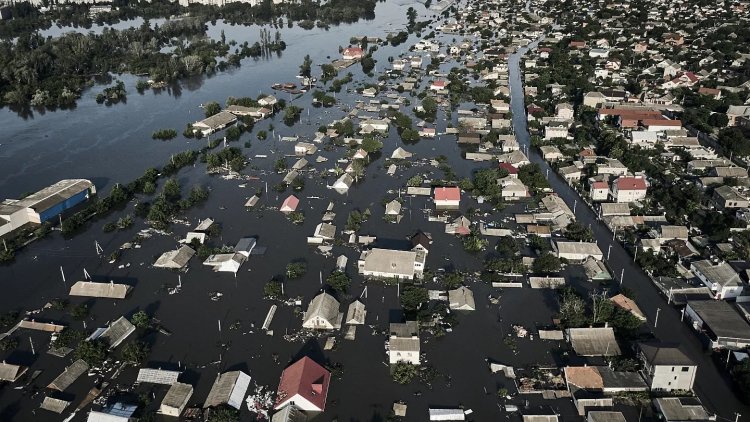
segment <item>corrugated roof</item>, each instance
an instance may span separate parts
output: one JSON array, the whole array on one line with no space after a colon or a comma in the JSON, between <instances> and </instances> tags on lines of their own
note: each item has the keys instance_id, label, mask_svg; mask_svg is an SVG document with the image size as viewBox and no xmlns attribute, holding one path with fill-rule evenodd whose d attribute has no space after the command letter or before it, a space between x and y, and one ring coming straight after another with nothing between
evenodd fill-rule
<instances>
[{"instance_id":1,"label":"corrugated roof","mask_svg":"<svg viewBox=\"0 0 750 422\"><path fill-rule=\"evenodd\" d=\"M577 354L583 356L611 356L620 355L621 351L615 337L612 327L603 327L601 328L573 328L566 330L570 343Z\"/></svg>"},{"instance_id":2,"label":"corrugated roof","mask_svg":"<svg viewBox=\"0 0 750 422\"><path fill-rule=\"evenodd\" d=\"M65 409L71 402L55 398L49 397L45 397L39 408L50 411L56 413L61 414Z\"/></svg>"},{"instance_id":3,"label":"corrugated roof","mask_svg":"<svg viewBox=\"0 0 750 422\"><path fill-rule=\"evenodd\" d=\"M185 267L190 259L195 255L195 250L183 244L179 249L163 253L154 264L154 267L161 268L168 268L179 269Z\"/></svg>"},{"instance_id":4,"label":"corrugated roof","mask_svg":"<svg viewBox=\"0 0 750 422\"><path fill-rule=\"evenodd\" d=\"M168 385L172 385L176 383L181 373L182 372L149 368L140 368L137 378L137 382L150 383Z\"/></svg>"},{"instance_id":5,"label":"corrugated roof","mask_svg":"<svg viewBox=\"0 0 750 422\"><path fill-rule=\"evenodd\" d=\"M65 368L65 370L48 385L48 388L54 389L59 391L63 391L69 387L74 381L88 370L90 366L84 361L80 359L69 366Z\"/></svg>"},{"instance_id":6,"label":"corrugated roof","mask_svg":"<svg viewBox=\"0 0 750 422\"><path fill-rule=\"evenodd\" d=\"M105 340L111 349L115 348L131 334L135 331L135 326L123 316L119 318L103 331L99 338Z\"/></svg>"},{"instance_id":7,"label":"corrugated roof","mask_svg":"<svg viewBox=\"0 0 750 422\"><path fill-rule=\"evenodd\" d=\"M184 406L193 394L193 386L185 383L175 382L171 386L161 403L161 406L166 406L174 408L180 408Z\"/></svg>"},{"instance_id":8,"label":"corrugated roof","mask_svg":"<svg viewBox=\"0 0 750 422\"><path fill-rule=\"evenodd\" d=\"M240 380L246 378L249 382L249 376L241 371L232 371L221 374L217 377L204 404L204 408L212 407L224 404L228 404L233 394L235 387L245 383ZM244 386L245 390L248 386ZM241 393L244 397L244 392Z\"/></svg>"},{"instance_id":9,"label":"corrugated roof","mask_svg":"<svg viewBox=\"0 0 750 422\"><path fill-rule=\"evenodd\" d=\"M313 298L309 305L305 314L305 318L303 322L303 327L310 328L317 328L314 320L312 319L320 318L326 321L333 326L340 325L341 320L343 315L339 311L340 304L334 297L327 293L323 292Z\"/></svg>"}]
</instances>

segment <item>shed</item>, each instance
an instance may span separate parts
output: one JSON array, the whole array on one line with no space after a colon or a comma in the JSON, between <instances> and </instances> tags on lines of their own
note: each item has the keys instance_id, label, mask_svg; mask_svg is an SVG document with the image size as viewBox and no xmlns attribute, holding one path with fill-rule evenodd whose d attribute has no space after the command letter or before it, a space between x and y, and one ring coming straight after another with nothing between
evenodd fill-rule
<instances>
[{"instance_id":1,"label":"shed","mask_svg":"<svg viewBox=\"0 0 750 422\"><path fill-rule=\"evenodd\" d=\"M465 421L465 412L461 409L451 409L433 408L429 408L429 421Z\"/></svg>"},{"instance_id":2,"label":"shed","mask_svg":"<svg viewBox=\"0 0 750 422\"><path fill-rule=\"evenodd\" d=\"M205 408L213 407L226 404L236 409L240 409L241 405L250 383L250 376L241 371L231 371L218 375L203 406Z\"/></svg>"},{"instance_id":3,"label":"shed","mask_svg":"<svg viewBox=\"0 0 750 422\"><path fill-rule=\"evenodd\" d=\"M163 414L168 416L179 417L188 403L193 393L193 386L189 384L174 382L171 386L161 403L158 413Z\"/></svg>"},{"instance_id":4,"label":"shed","mask_svg":"<svg viewBox=\"0 0 750 422\"><path fill-rule=\"evenodd\" d=\"M307 416L300 408L293 404L291 404L284 407L273 415L270 422L307 422Z\"/></svg>"},{"instance_id":5,"label":"shed","mask_svg":"<svg viewBox=\"0 0 750 422\"><path fill-rule=\"evenodd\" d=\"M148 383L168 385L172 385L177 382L181 372L175 371L147 368L140 368L136 381L142 383Z\"/></svg>"},{"instance_id":6,"label":"shed","mask_svg":"<svg viewBox=\"0 0 750 422\"><path fill-rule=\"evenodd\" d=\"M603 261L598 260L591 256L590 256L584 261L583 266L586 274L589 280L612 280L612 276Z\"/></svg>"},{"instance_id":7,"label":"shed","mask_svg":"<svg viewBox=\"0 0 750 422\"><path fill-rule=\"evenodd\" d=\"M245 204L245 207L251 208L255 206L258 203L259 199L260 199L258 195L253 195L253 196L249 198Z\"/></svg>"},{"instance_id":8,"label":"shed","mask_svg":"<svg viewBox=\"0 0 750 422\"><path fill-rule=\"evenodd\" d=\"M345 321L346 324L353 325L362 325L365 323L366 309L364 304L360 300L356 300L349 305Z\"/></svg>"},{"instance_id":9,"label":"shed","mask_svg":"<svg viewBox=\"0 0 750 422\"><path fill-rule=\"evenodd\" d=\"M103 298L124 299L133 287L123 284L115 284L114 282L104 283L100 283L89 281L78 281L72 286L71 286L69 294L72 296L77 296Z\"/></svg>"},{"instance_id":10,"label":"shed","mask_svg":"<svg viewBox=\"0 0 750 422\"><path fill-rule=\"evenodd\" d=\"M89 369L89 365L81 359L79 359L69 366L65 368L63 372L50 383L46 388L54 389L62 392L69 387L72 383Z\"/></svg>"}]
</instances>

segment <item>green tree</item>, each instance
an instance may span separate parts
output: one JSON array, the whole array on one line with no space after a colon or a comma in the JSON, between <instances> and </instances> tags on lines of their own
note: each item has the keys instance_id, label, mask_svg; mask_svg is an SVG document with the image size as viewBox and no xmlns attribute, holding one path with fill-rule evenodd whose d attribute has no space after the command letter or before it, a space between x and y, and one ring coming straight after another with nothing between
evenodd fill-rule
<instances>
[{"instance_id":1,"label":"green tree","mask_svg":"<svg viewBox=\"0 0 750 422\"><path fill-rule=\"evenodd\" d=\"M222 406L210 410L210 414L208 418L208 422L239 422L239 411L233 408L226 406Z\"/></svg>"},{"instance_id":2,"label":"green tree","mask_svg":"<svg viewBox=\"0 0 750 422\"><path fill-rule=\"evenodd\" d=\"M286 265L286 277L290 279L296 279L302 277L306 272L306 266L305 262L292 262Z\"/></svg>"},{"instance_id":3,"label":"green tree","mask_svg":"<svg viewBox=\"0 0 750 422\"><path fill-rule=\"evenodd\" d=\"M581 327L587 324L587 319L586 314L585 303L583 299L575 293L572 289L568 288L563 290L561 293L560 308L560 314L559 314L562 325L566 328L572 328Z\"/></svg>"},{"instance_id":4,"label":"green tree","mask_svg":"<svg viewBox=\"0 0 750 422\"><path fill-rule=\"evenodd\" d=\"M417 373L417 367L409 363L405 362L398 362L393 364L391 368L392 379L397 383L403 385L408 384L416 377Z\"/></svg>"},{"instance_id":5,"label":"green tree","mask_svg":"<svg viewBox=\"0 0 750 422\"><path fill-rule=\"evenodd\" d=\"M369 153L373 153L381 150L384 144L379 140L373 137L365 137L362 142L361 146L363 150Z\"/></svg>"},{"instance_id":6,"label":"green tree","mask_svg":"<svg viewBox=\"0 0 750 422\"><path fill-rule=\"evenodd\" d=\"M572 241L591 242L594 240L593 232L590 227L585 226L578 222L572 222L565 228L565 237Z\"/></svg>"},{"instance_id":7,"label":"green tree","mask_svg":"<svg viewBox=\"0 0 750 422\"><path fill-rule=\"evenodd\" d=\"M401 291L400 300L403 308L408 311L416 311L424 303L426 303L429 299L428 293L426 288L412 285L406 285Z\"/></svg>"},{"instance_id":8,"label":"green tree","mask_svg":"<svg viewBox=\"0 0 750 422\"><path fill-rule=\"evenodd\" d=\"M369 73L374 69L375 65L375 60L369 54L361 59L361 65L363 73L367 74Z\"/></svg>"},{"instance_id":9,"label":"green tree","mask_svg":"<svg viewBox=\"0 0 750 422\"><path fill-rule=\"evenodd\" d=\"M274 280L269 280L264 286L264 297L271 299L279 299L283 297L283 290L281 282Z\"/></svg>"},{"instance_id":10,"label":"green tree","mask_svg":"<svg viewBox=\"0 0 750 422\"><path fill-rule=\"evenodd\" d=\"M70 310L70 315L75 319L81 320L85 318L88 316L89 310L88 306L84 304L80 304L75 306Z\"/></svg>"},{"instance_id":11,"label":"green tree","mask_svg":"<svg viewBox=\"0 0 750 422\"><path fill-rule=\"evenodd\" d=\"M300 65L300 75L306 77L311 77L311 74L312 60L309 55L305 55L302 65Z\"/></svg>"},{"instance_id":12,"label":"green tree","mask_svg":"<svg viewBox=\"0 0 750 422\"><path fill-rule=\"evenodd\" d=\"M221 111L221 107L218 102L213 101L215 102L210 102L204 105L205 118L206 117L207 118L219 113Z\"/></svg>"},{"instance_id":13,"label":"green tree","mask_svg":"<svg viewBox=\"0 0 750 422\"><path fill-rule=\"evenodd\" d=\"M167 201L174 202L180 199L181 193L181 188L179 182L174 178L169 178L165 183L163 189L163 195Z\"/></svg>"},{"instance_id":14,"label":"green tree","mask_svg":"<svg viewBox=\"0 0 750 422\"><path fill-rule=\"evenodd\" d=\"M548 252L547 251L533 261L532 268L532 272L539 274L547 274L556 273L560 271L561 265L561 260L555 256Z\"/></svg>"},{"instance_id":15,"label":"green tree","mask_svg":"<svg viewBox=\"0 0 750 422\"><path fill-rule=\"evenodd\" d=\"M151 319L146 312L142 311L137 311L131 318L131 323L137 328L143 329L149 327L151 323Z\"/></svg>"},{"instance_id":16,"label":"green tree","mask_svg":"<svg viewBox=\"0 0 750 422\"><path fill-rule=\"evenodd\" d=\"M150 352L150 348L146 343L138 341L133 341L125 345L122 351L122 357L125 362L131 365L137 366L142 364L147 359Z\"/></svg>"},{"instance_id":17,"label":"green tree","mask_svg":"<svg viewBox=\"0 0 750 422\"><path fill-rule=\"evenodd\" d=\"M106 358L107 354L107 345L101 340L98 339L81 342L74 352L74 359L78 360L79 359L83 360L90 366L100 366Z\"/></svg>"},{"instance_id":18,"label":"green tree","mask_svg":"<svg viewBox=\"0 0 750 422\"><path fill-rule=\"evenodd\" d=\"M342 293L348 291L351 284L351 279L347 276L345 272L337 270L330 274L326 279L326 283L330 286L335 290Z\"/></svg>"},{"instance_id":19,"label":"green tree","mask_svg":"<svg viewBox=\"0 0 750 422\"><path fill-rule=\"evenodd\" d=\"M464 275L459 272L451 272L445 274L442 278L442 282L445 289L455 289L461 287L463 284L464 279Z\"/></svg>"}]
</instances>

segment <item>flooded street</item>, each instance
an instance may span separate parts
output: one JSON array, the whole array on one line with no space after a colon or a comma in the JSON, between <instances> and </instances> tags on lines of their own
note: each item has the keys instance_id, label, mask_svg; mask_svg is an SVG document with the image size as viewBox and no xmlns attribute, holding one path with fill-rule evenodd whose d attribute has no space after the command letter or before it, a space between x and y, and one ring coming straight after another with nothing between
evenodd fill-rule
<instances>
[{"instance_id":1,"label":"flooded street","mask_svg":"<svg viewBox=\"0 0 750 422\"><path fill-rule=\"evenodd\" d=\"M467 162L453 137L426 139L405 146L392 126L381 153L371 156L365 178L343 195L327 188L336 178L326 175L344 149L318 150L328 162L310 164L304 175L306 186L298 195L305 222L294 226L277 208L292 191L277 194L271 188L284 176L273 171L275 159L294 154L294 142L279 141L279 136L297 136L309 141L317 128L347 114L339 108L312 108L310 93L292 101L304 109L300 123L288 128L279 116L262 121L236 143L251 160L244 173L258 178L246 182L207 175L203 162L176 174L183 191L197 183L210 189L209 201L184 213L189 225L173 224L171 235L157 235L144 241L142 248L125 251L116 265L97 255L94 243L99 242L106 257L148 226L139 218L131 229L104 234L103 225L133 210L134 203L93 223L86 232L66 241L57 232L21 251L13 265L0 267L4 290L0 298L0 310L37 310L57 297L67 299L70 285L88 273L97 282L115 281L135 287L125 300L69 298L72 304L87 303L91 315L78 322L62 311L44 310L44 320L64 321L72 328L89 330L141 309L156 317L172 335L152 331L145 338L152 348L146 367L185 370L180 380L196 386L190 405L202 405L218 372L241 369L259 385L275 391L283 367L304 354L341 365L341 375L332 380L326 411L316 421L385 421L395 400L405 400L409 406L408 420L425 420L429 406L472 408L475 420L521 419L505 411L495 393L502 385L515 394L514 381L489 371L487 359L521 368L529 365L556 366L565 362L565 344L526 338L506 341L516 324L530 328L549 325L557 309L555 292L547 289L495 289L482 282L469 283L476 299L476 312L458 315L458 325L447 336L422 340L422 352L438 374L430 384L416 382L403 386L391 381L384 346L389 323L402 320L397 287L369 282L355 272L360 248L336 242L329 257L307 244L329 203L333 201L337 229L343 231L350 211L370 209L372 214L357 233L377 236L378 244L403 245L418 228L434 236L426 265L433 271L457 269L471 273L481 271L486 255L465 253L459 238L444 233L444 223L428 221L425 210L435 208L431 198L403 196L406 179L421 173L428 179L440 179L443 173L428 160L444 154L458 179L471 176L473 170L495 164ZM280 29L288 48L278 57L243 61L240 68L185 82L168 92L136 94L134 76L122 75L129 92L127 103L109 107L95 103L99 85L86 92L75 110L40 113L24 118L5 108L0 113L4 134L0 152L2 196L13 197L63 178L90 178L101 193L141 175L147 167L163 165L173 153L205 145L206 140L153 141L150 133L161 128L182 128L203 116L198 104L269 92L272 83L294 81L305 53L311 55L315 67L339 57L338 48L357 35L381 36L403 28L405 10L412 5L424 16L431 15L420 3L378 3L375 20L323 30ZM345 340L338 332L335 350L323 352L324 338L295 338L301 326L301 312L322 287L319 279L331 273L340 254L348 257L347 271L353 281L348 294L339 296L344 313L349 302L360 295L367 308L366 325L357 327L356 341ZM221 238L214 243L233 246L241 237L255 236L266 254L252 256L237 274L216 273L193 257L189 272L182 274L150 266L163 251L174 249L189 230L207 216L222 225ZM19 331L19 347L8 359L43 369L32 389L15 390L7 384L0 393L0 421L60 421L60 416L36 409L44 396L43 388L71 362L45 353L50 336ZM263 299L263 284L284 273L287 263L298 260L307 262L306 276L283 283L287 297L301 299L302 308L280 304L267 335L260 327L273 301ZM510 216L525 209L523 202L498 211L465 196L460 210L479 209L482 220L511 228ZM511 402L527 409L550 408L570 418L574 411L569 400L543 400L538 395L513 398ZM217 25L208 30L213 38L224 28L227 39L254 41L259 29ZM373 54L380 70L417 40L412 34L405 45L381 47ZM403 220L395 225L384 221L384 201L398 197L400 188L404 200ZM398 146L415 154L409 165L400 166L393 177L386 174L386 160ZM66 392L76 407L96 380L85 375ZM523 92L517 62L524 49L509 58L511 92ZM253 211L245 210L244 202L267 184L269 188ZM348 69L355 77L350 89L376 79L364 77L359 64ZM128 367L116 382L128 386L135 380L137 369ZM276 138L260 142L254 135L273 124ZM359 94L342 92L336 96L340 103L352 105ZM514 94L513 123L526 117ZM167 387L153 388L156 399L145 408L157 407ZM443 110L438 112L437 132L444 132L448 123ZM241 420L253 420L244 404ZM72 420L85 420L86 411L80 411ZM180 282L179 294L166 294ZM440 70L446 72L456 63L445 63ZM441 288L437 283L426 283L431 290ZM439 35L445 43L455 37ZM527 133L518 141L528 145ZM501 299L493 305L490 296Z\"/></svg>"}]
</instances>

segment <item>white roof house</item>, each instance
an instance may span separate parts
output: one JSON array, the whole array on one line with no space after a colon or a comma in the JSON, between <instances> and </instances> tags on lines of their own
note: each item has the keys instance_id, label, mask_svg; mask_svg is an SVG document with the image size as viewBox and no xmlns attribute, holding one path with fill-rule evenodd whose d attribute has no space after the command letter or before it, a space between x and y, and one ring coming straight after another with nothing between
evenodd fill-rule
<instances>
[{"instance_id":1,"label":"white roof house","mask_svg":"<svg viewBox=\"0 0 750 422\"><path fill-rule=\"evenodd\" d=\"M394 199L394 200L386 204L385 209L385 214L388 215L399 215L401 211L402 206L400 202L396 199Z\"/></svg>"},{"instance_id":2,"label":"white roof house","mask_svg":"<svg viewBox=\"0 0 750 422\"><path fill-rule=\"evenodd\" d=\"M343 313L339 312L340 304L334 297L324 292L317 295L309 304L307 310L304 314L302 324L303 328L321 330L331 330L341 328L341 324L343 319Z\"/></svg>"},{"instance_id":3,"label":"white roof house","mask_svg":"<svg viewBox=\"0 0 750 422\"><path fill-rule=\"evenodd\" d=\"M421 278L424 268L426 253L421 251L405 251L374 248L370 250L363 251L358 262L359 272L366 276L380 277L385 278L408 279Z\"/></svg>"},{"instance_id":4,"label":"white roof house","mask_svg":"<svg viewBox=\"0 0 750 422\"><path fill-rule=\"evenodd\" d=\"M332 188L342 195L348 192L354 182L353 178L349 173L344 173L336 180L332 186Z\"/></svg>"},{"instance_id":5,"label":"white roof house","mask_svg":"<svg viewBox=\"0 0 750 422\"><path fill-rule=\"evenodd\" d=\"M588 242L557 241L552 244L558 258L562 258L574 261L582 261L586 259L590 256L598 260L602 260L604 254L596 243Z\"/></svg>"},{"instance_id":6,"label":"white roof house","mask_svg":"<svg viewBox=\"0 0 750 422\"><path fill-rule=\"evenodd\" d=\"M247 257L240 253L233 252L229 253L226 253L210 255L202 264L213 267L213 271L218 272L230 272L236 274L239 270L243 263L247 261Z\"/></svg>"},{"instance_id":7,"label":"white roof house","mask_svg":"<svg viewBox=\"0 0 750 422\"><path fill-rule=\"evenodd\" d=\"M448 291L449 305L450 309L459 310L465 310L472 311L476 310L473 292L465 286L462 286L456 289Z\"/></svg>"}]
</instances>

